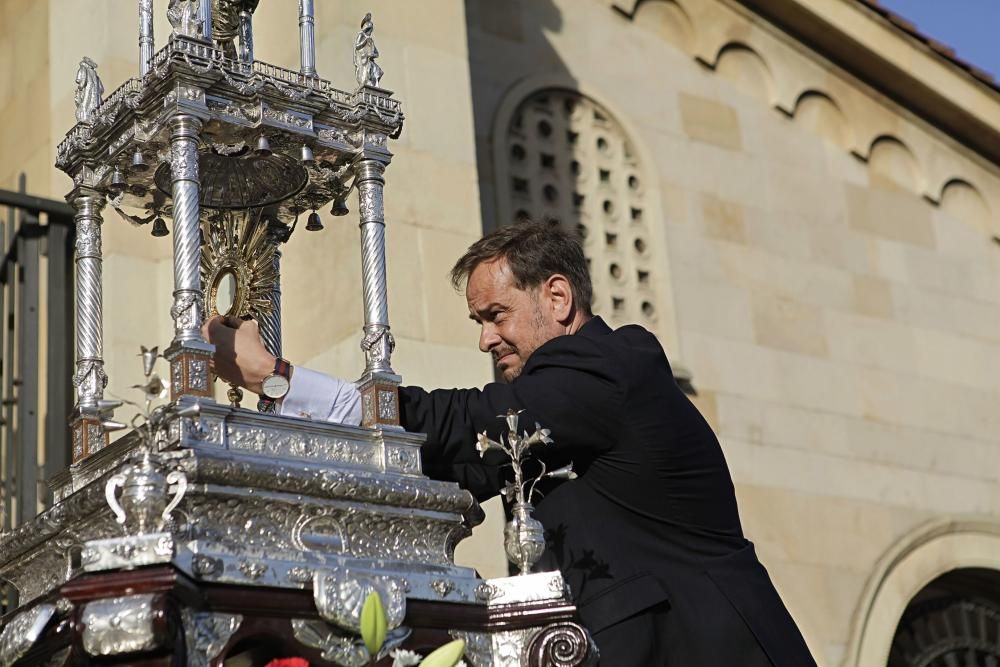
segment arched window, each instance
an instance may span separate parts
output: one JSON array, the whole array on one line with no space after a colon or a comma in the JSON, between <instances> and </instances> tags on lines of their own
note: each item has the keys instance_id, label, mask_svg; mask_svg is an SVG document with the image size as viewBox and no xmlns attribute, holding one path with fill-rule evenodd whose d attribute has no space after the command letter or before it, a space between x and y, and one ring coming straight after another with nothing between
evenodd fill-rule
<instances>
[{"instance_id":1,"label":"arched window","mask_svg":"<svg viewBox=\"0 0 1000 667\"><path fill-rule=\"evenodd\" d=\"M1000 664L1000 574L995 570L983 568L962 568L941 575L925 586L909 603L894 636L887 667L974 667Z\"/></svg>"},{"instance_id":2,"label":"arched window","mask_svg":"<svg viewBox=\"0 0 1000 667\"><path fill-rule=\"evenodd\" d=\"M545 88L528 95L515 107L506 126L499 126L495 139L499 224L508 224L526 216L536 220L552 218L581 236L594 284L594 310L614 324L637 322L654 329L660 304L655 245L651 240L645 175L630 138L608 110L590 98L570 89Z\"/></svg>"}]
</instances>

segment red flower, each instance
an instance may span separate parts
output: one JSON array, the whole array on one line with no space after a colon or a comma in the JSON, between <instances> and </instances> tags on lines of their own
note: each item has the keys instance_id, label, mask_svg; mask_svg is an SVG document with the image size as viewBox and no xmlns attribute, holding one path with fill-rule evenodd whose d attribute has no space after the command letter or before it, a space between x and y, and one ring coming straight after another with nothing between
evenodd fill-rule
<instances>
[{"instance_id":1,"label":"red flower","mask_svg":"<svg viewBox=\"0 0 1000 667\"><path fill-rule=\"evenodd\" d=\"M287 658L275 659L269 662L265 667L309 667L309 663L305 659L297 657Z\"/></svg>"}]
</instances>

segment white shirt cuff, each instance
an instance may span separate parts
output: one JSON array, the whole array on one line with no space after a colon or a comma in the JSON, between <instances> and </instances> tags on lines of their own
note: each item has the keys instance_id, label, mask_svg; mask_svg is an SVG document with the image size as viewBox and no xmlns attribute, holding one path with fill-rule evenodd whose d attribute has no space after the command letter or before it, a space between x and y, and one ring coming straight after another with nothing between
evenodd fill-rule
<instances>
[{"instance_id":1,"label":"white shirt cuff","mask_svg":"<svg viewBox=\"0 0 1000 667\"><path fill-rule=\"evenodd\" d=\"M288 416L304 417L319 421L329 421L354 426L361 425L361 405L360 394L353 383L302 367L294 367L289 389L280 406L280 414Z\"/></svg>"}]
</instances>

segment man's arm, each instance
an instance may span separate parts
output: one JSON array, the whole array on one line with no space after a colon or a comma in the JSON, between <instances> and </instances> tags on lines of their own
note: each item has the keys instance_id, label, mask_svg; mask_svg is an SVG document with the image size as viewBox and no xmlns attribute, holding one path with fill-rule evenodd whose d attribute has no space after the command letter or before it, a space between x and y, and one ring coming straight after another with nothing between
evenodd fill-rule
<instances>
[{"instance_id":1,"label":"man's arm","mask_svg":"<svg viewBox=\"0 0 1000 667\"><path fill-rule=\"evenodd\" d=\"M482 389L459 389L426 391L417 387L403 387L400 392L401 422L407 430L428 433L428 440L422 451L425 470L434 477L457 481L480 498L494 494L502 488L504 462L488 454L483 460L476 448L477 434L484 431L496 441L507 426L498 416L510 409L525 411L520 417L521 430L533 431L536 422L550 430L554 444L535 453L550 464L562 465L569 460L589 458L610 448L622 434L625 392L618 382L614 363L591 342L580 337L565 336L551 341L535 352L524 373L511 384L489 383Z\"/></svg>"},{"instance_id":2,"label":"man's arm","mask_svg":"<svg viewBox=\"0 0 1000 667\"><path fill-rule=\"evenodd\" d=\"M328 421L354 426L359 425L361 420L360 394L353 383L302 367L294 367L289 390L280 405L280 414L288 416L308 417L315 420Z\"/></svg>"}]
</instances>

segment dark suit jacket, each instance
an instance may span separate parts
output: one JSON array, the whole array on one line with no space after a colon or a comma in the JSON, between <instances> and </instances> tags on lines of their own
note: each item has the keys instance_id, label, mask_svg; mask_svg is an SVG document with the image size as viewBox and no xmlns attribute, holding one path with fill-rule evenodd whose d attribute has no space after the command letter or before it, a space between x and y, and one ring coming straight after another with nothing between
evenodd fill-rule
<instances>
[{"instance_id":1,"label":"dark suit jacket","mask_svg":"<svg viewBox=\"0 0 1000 667\"><path fill-rule=\"evenodd\" d=\"M509 471L488 454L484 461L475 449L476 433L485 430L496 440L505 425L497 417L510 408L526 410L520 422L530 430L535 421L550 429L554 444L535 451L552 468L572 461L580 478L548 485L534 515L546 526L548 549L536 569L560 569L570 585L581 619L594 635L606 666L679 664L687 667L771 664L781 667L802 667L814 664L799 632L741 529L733 486L719 443L709 426L675 383L666 357L654 335L637 325L613 330L595 316L575 334L551 339L532 354L519 377L510 384L490 383L484 389L425 391L414 386L401 389L402 423L408 430L428 433L423 462L429 476L457 481L481 499L499 493Z\"/></svg>"}]
</instances>

